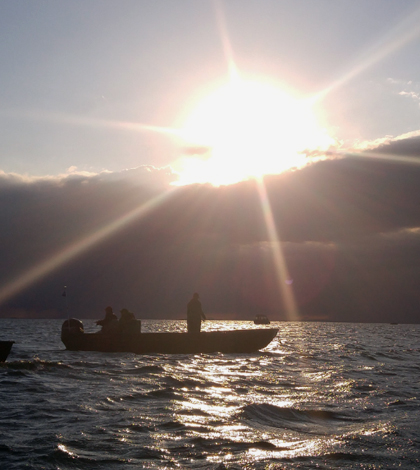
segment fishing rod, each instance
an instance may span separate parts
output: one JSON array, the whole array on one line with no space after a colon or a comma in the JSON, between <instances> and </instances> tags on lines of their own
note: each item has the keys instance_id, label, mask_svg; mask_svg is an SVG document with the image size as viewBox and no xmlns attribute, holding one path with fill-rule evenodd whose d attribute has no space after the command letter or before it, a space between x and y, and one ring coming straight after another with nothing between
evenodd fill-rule
<instances>
[{"instance_id":1,"label":"fishing rod","mask_svg":"<svg viewBox=\"0 0 420 470\"><path fill-rule=\"evenodd\" d=\"M64 286L64 290L63 291L62 296L65 297L65 309L67 313L67 316L68 320L70 319L69 314L68 304L67 291L67 286Z\"/></svg>"}]
</instances>

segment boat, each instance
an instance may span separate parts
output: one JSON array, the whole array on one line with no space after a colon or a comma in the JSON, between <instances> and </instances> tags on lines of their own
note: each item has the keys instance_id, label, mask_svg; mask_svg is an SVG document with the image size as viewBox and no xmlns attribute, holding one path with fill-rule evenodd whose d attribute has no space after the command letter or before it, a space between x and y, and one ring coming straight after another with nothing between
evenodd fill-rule
<instances>
[{"instance_id":1,"label":"boat","mask_svg":"<svg viewBox=\"0 0 420 470\"><path fill-rule=\"evenodd\" d=\"M5 362L11 350L12 346L14 343L14 341L0 341L0 362Z\"/></svg>"},{"instance_id":2,"label":"boat","mask_svg":"<svg viewBox=\"0 0 420 470\"><path fill-rule=\"evenodd\" d=\"M192 354L221 352L222 353L252 353L264 348L275 338L279 329L252 329L238 330L208 331L197 333L162 332L156 333L152 332L142 333L140 328L107 334L101 332L91 333L84 333L82 321L75 319L69 319L62 324L61 339L67 350L76 351L123 352L128 352L138 354Z\"/></svg>"},{"instance_id":3,"label":"boat","mask_svg":"<svg viewBox=\"0 0 420 470\"><path fill-rule=\"evenodd\" d=\"M267 316L261 314L257 314L254 320L254 324L270 324L270 322Z\"/></svg>"}]
</instances>

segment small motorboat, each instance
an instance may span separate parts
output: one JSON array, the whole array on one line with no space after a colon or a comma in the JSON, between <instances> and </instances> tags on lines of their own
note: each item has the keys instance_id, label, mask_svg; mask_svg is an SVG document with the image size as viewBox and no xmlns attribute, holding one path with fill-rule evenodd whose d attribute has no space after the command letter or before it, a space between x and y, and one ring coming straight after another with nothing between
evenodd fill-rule
<instances>
[{"instance_id":1,"label":"small motorboat","mask_svg":"<svg viewBox=\"0 0 420 470\"><path fill-rule=\"evenodd\" d=\"M5 362L11 350L12 346L14 343L14 341L0 341L0 362Z\"/></svg>"},{"instance_id":2,"label":"small motorboat","mask_svg":"<svg viewBox=\"0 0 420 470\"><path fill-rule=\"evenodd\" d=\"M61 339L67 350L78 351L123 352L129 352L137 354L151 354L155 353L168 354L194 354L219 352L224 353L252 353L264 348L273 340L279 329L248 329L238 330L208 331L196 333L181 333L175 332L153 333L142 333L139 328L132 328L123 332L105 333L101 332L93 333L85 333L82 322L72 318L63 323L61 333Z\"/></svg>"},{"instance_id":3,"label":"small motorboat","mask_svg":"<svg viewBox=\"0 0 420 470\"><path fill-rule=\"evenodd\" d=\"M267 316L261 314L257 314L254 320L254 324L263 325L270 324L270 322Z\"/></svg>"}]
</instances>

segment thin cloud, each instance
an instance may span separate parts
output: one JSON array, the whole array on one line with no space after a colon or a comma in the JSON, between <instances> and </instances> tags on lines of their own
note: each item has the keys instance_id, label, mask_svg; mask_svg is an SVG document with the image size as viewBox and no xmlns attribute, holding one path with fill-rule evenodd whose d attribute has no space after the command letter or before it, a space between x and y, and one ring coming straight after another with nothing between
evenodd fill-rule
<instances>
[{"instance_id":1,"label":"thin cloud","mask_svg":"<svg viewBox=\"0 0 420 470\"><path fill-rule=\"evenodd\" d=\"M206 146L187 146L183 148L183 152L185 155L192 156L202 156L206 155L210 156L212 149L212 147Z\"/></svg>"},{"instance_id":2,"label":"thin cloud","mask_svg":"<svg viewBox=\"0 0 420 470\"><path fill-rule=\"evenodd\" d=\"M415 92L411 91L411 92L410 92L403 91L399 92L399 95L408 97L414 100L415 101L419 101L420 99L420 93Z\"/></svg>"},{"instance_id":3,"label":"thin cloud","mask_svg":"<svg viewBox=\"0 0 420 470\"><path fill-rule=\"evenodd\" d=\"M380 39L363 53L359 60L352 69L348 70L345 74L330 85L316 96L315 100L321 99L330 93L364 72L369 68L383 60L409 44L415 40L420 36L420 28L419 24L420 14L420 8L416 7L404 18L390 30L385 36Z\"/></svg>"},{"instance_id":4,"label":"thin cloud","mask_svg":"<svg viewBox=\"0 0 420 470\"><path fill-rule=\"evenodd\" d=\"M145 186L157 190L162 190L169 189L171 184L179 179L178 174L169 166L160 168L150 165L143 165L138 167L117 172L113 172L106 170L99 172L92 172L78 169L74 166L69 168L66 173L55 175L33 176L14 173L6 173L0 169L0 188L24 185L61 185L75 181L87 183L92 182L105 182L130 181L138 186Z\"/></svg>"}]
</instances>

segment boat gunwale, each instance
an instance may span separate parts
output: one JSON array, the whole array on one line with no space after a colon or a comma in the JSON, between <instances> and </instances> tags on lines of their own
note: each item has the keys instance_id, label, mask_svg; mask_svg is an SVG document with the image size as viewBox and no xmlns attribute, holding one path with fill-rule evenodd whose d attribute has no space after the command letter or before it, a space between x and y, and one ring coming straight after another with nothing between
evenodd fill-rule
<instances>
[{"instance_id":1,"label":"boat gunwale","mask_svg":"<svg viewBox=\"0 0 420 470\"><path fill-rule=\"evenodd\" d=\"M77 351L123 352L131 352L137 354L151 354L155 353L170 354L188 354L221 352L226 353L246 353L259 351L267 346L276 336L279 330L278 328L250 328L252 329L203 331L198 333L180 332L142 332L124 335L118 334L110 335L99 332L87 333L82 332L72 333L62 332L61 339L68 350Z\"/></svg>"}]
</instances>

